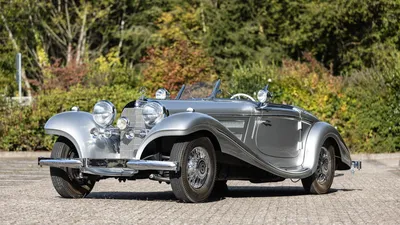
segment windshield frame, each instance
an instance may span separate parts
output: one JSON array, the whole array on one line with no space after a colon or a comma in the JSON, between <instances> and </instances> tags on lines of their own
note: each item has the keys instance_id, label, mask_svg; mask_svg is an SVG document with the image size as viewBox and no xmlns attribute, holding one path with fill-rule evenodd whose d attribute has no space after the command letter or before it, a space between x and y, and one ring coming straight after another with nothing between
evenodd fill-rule
<instances>
[{"instance_id":1,"label":"windshield frame","mask_svg":"<svg viewBox=\"0 0 400 225\"><path fill-rule=\"evenodd\" d=\"M210 100L215 98L216 96L220 91L221 80L219 78L215 83L211 93L209 97L203 98L204 99ZM181 100L182 94L183 94L186 87L186 86L187 85L183 84L176 97L175 96L175 100Z\"/></svg>"}]
</instances>

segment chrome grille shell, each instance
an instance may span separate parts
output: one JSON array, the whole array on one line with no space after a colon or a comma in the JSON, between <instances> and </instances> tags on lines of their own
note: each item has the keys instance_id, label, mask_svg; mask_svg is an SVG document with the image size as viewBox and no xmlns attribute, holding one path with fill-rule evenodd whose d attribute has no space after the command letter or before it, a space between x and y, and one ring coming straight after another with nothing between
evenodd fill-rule
<instances>
[{"instance_id":1,"label":"chrome grille shell","mask_svg":"<svg viewBox=\"0 0 400 225\"><path fill-rule=\"evenodd\" d=\"M135 137L132 139L127 138L125 135L126 130L121 132L120 153L120 157L122 158L126 158L130 159L135 157L138 149L142 143L144 138L141 138L139 135L140 130L142 130L146 129L146 128L142 114L142 108L140 107L135 107L131 108L125 108L120 115L125 117L130 121L130 125L128 129L131 128L135 130Z\"/></svg>"}]
</instances>

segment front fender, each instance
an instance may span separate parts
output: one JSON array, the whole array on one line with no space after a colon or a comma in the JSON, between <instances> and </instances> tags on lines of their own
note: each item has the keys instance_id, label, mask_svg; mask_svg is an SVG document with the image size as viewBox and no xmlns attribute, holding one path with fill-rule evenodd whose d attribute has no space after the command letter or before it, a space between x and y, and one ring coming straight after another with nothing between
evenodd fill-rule
<instances>
[{"instance_id":1,"label":"front fender","mask_svg":"<svg viewBox=\"0 0 400 225\"><path fill-rule=\"evenodd\" d=\"M79 112L71 111L70 111L57 114L52 117L46 122L45 127L45 133L53 135L62 136L66 138L72 142L78 152L80 158L116 158L117 156L115 147L118 140L108 139L98 139L100 138L95 139L91 137L90 131L97 126L93 119L92 114L87 112L77 111Z\"/></svg>"},{"instance_id":2,"label":"front fender","mask_svg":"<svg viewBox=\"0 0 400 225\"><path fill-rule=\"evenodd\" d=\"M160 137L169 136L185 136L196 132L205 130L210 132L215 135L215 129L226 129L217 120L212 117L205 114L193 112L183 112L174 114L166 118L156 125L151 130L144 140L139 148L135 158L140 159L143 152L147 145L154 140Z\"/></svg>"},{"instance_id":3,"label":"front fender","mask_svg":"<svg viewBox=\"0 0 400 225\"><path fill-rule=\"evenodd\" d=\"M321 147L322 147L326 140L330 138L334 140L338 146L340 155L338 156L341 161L338 168L346 169L350 168L351 160L350 153L343 140L337 130L329 124L324 122L318 122L314 124L309 133L305 145L305 152L303 166L305 168L311 168L313 174L316 170L318 165L318 161Z\"/></svg>"}]
</instances>

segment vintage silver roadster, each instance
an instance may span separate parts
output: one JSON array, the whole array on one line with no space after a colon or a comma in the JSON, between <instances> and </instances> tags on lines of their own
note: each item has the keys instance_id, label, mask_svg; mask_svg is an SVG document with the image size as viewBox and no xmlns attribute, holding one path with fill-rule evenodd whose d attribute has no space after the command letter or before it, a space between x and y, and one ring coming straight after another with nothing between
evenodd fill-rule
<instances>
[{"instance_id":1,"label":"vintage silver roadster","mask_svg":"<svg viewBox=\"0 0 400 225\"><path fill-rule=\"evenodd\" d=\"M113 124L117 114L114 106L111 102L103 100L96 103L92 113L84 112L75 107L70 111L58 114L49 119L45 126L46 133L59 136L53 147L51 158L39 158L37 164L50 166L51 178L55 189L64 198L80 198L88 195L97 181L107 178L116 178L121 181L140 179L148 179L171 184L174 195L183 202L201 202L207 200L212 193L227 190L226 180L247 180L253 183L282 181L286 179L300 179L306 192L318 194L328 193L333 181L335 170L347 170L352 167L361 168L361 162L351 161L349 151L337 130L327 123L320 121L310 113L298 107L294 106L270 103L270 94L267 86L258 92L256 101L249 95L241 93L235 94L230 98L220 98L220 80L213 85L203 83L181 88L175 99L170 99L168 91L164 89L157 90L155 99L141 98L131 102L125 106L114 127Z\"/></svg>"}]
</instances>

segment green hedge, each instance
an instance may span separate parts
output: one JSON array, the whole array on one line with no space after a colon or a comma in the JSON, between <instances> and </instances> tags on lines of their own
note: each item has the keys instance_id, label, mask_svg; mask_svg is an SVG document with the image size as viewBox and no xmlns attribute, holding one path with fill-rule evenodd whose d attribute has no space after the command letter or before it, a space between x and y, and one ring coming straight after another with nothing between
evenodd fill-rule
<instances>
[{"instance_id":1,"label":"green hedge","mask_svg":"<svg viewBox=\"0 0 400 225\"><path fill-rule=\"evenodd\" d=\"M353 152L393 152L400 151L400 71L398 67L382 70L370 70L357 71L347 75L345 79L335 76L317 63L312 61L304 63L289 60L283 62L282 66L255 64L241 66L235 69L229 82L223 80L224 95L229 96L235 93L242 92L255 96L257 91L269 82L270 88L274 95L273 102L296 105L310 111L323 121L328 122L337 128ZM69 110L72 106L77 105L84 111L91 111L93 106L98 100L105 99L109 100L115 104L119 113L129 101L139 98L138 91L126 86L117 85L110 87L74 87L69 91L54 90L41 93L35 97L35 101L31 107L0 107L1 118L0 123L0 149L12 151L45 149L50 150L55 138L44 134L43 126L50 117L57 113Z\"/></svg>"},{"instance_id":2,"label":"green hedge","mask_svg":"<svg viewBox=\"0 0 400 225\"><path fill-rule=\"evenodd\" d=\"M344 94L345 97L342 102L342 110L340 116L343 127L343 134L352 149L357 152L393 152L400 151L400 69L387 69L383 71L370 70L366 70L354 73L347 79Z\"/></svg>"},{"instance_id":3,"label":"green hedge","mask_svg":"<svg viewBox=\"0 0 400 225\"><path fill-rule=\"evenodd\" d=\"M139 94L135 89L130 89L124 86L102 87L73 87L70 91L54 90L39 94L34 98L34 102L31 107L8 106L0 108L1 113L0 130L0 135L2 138L0 142L0 150L16 151L35 150L41 149L46 150L50 150L54 141L53 137L44 134L44 125L50 117L57 113L70 110L71 106L79 106L82 111L91 111L94 104L99 100L106 99L114 103L119 113L128 102L138 98Z\"/></svg>"}]
</instances>

